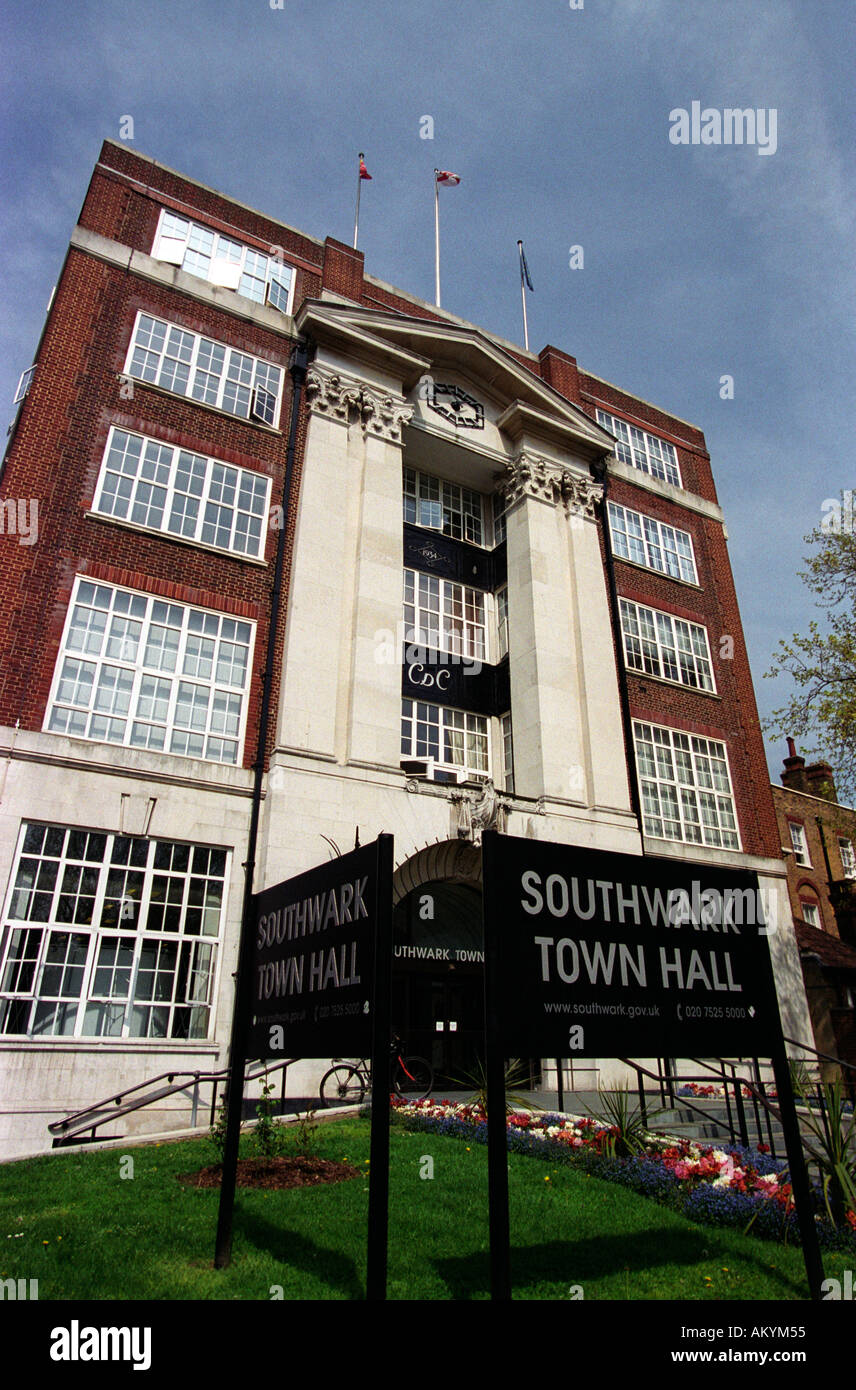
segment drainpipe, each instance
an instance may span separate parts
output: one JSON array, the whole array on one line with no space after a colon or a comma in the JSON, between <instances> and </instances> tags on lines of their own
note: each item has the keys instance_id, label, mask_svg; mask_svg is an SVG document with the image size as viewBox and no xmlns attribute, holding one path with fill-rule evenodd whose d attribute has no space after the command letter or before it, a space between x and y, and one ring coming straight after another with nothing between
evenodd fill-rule
<instances>
[{"instance_id":1,"label":"drainpipe","mask_svg":"<svg viewBox=\"0 0 856 1390\"><path fill-rule=\"evenodd\" d=\"M253 928L253 883L271 702L284 563L286 534L290 517L291 487L301 400L309 363L314 350L307 340L299 339L293 349L289 369L292 380L292 402L282 499L283 525L279 531L270 609L268 638L254 777L235 988L227 1097L227 1125L222 1174L214 1267L223 1269L230 1263L233 1210L252 991L250 936Z\"/></svg>"}]
</instances>

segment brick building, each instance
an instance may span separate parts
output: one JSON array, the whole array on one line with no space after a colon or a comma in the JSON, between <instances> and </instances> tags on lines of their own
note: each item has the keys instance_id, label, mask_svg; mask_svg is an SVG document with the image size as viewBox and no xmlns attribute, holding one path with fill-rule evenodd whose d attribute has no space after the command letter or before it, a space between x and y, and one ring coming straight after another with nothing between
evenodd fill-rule
<instances>
[{"instance_id":1,"label":"brick building","mask_svg":"<svg viewBox=\"0 0 856 1390\"><path fill-rule=\"evenodd\" d=\"M784 761L781 786L773 785L773 796L787 865L790 900L817 1049L856 1065L856 809L838 804L833 769L823 760L807 766L789 738L789 755ZM841 1069L827 1063L822 1066L825 1075L837 1075Z\"/></svg>"},{"instance_id":2,"label":"brick building","mask_svg":"<svg viewBox=\"0 0 856 1390\"><path fill-rule=\"evenodd\" d=\"M771 941L787 1032L810 1038L761 735L710 459L700 430L583 370L560 348L529 353L366 274L362 254L329 237L321 243L108 140L94 171L11 432L2 479L3 504L39 516L36 543L7 527L0 549L5 600L0 611L0 877L5 891L0 952L0 1051L14 1152L43 1146L48 1119L161 1071L205 1071L225 1064L276 543L286 520L286 583L279 627L255 888L266 887L384 829L396 835L396 1011L410 1043L448 1076L471 1062L482 1029L479 827L565 843L755 869L782 911ZM291 516L279 509L292 401L291 353L301 337L313 356L301 401ZM303 1063L293 1084L310 1094L323 1064ZM608 1060L587 1058L587 1084L610 1073ZM415 907L429 887L436 911L427 923ZM167 1125L175 1114L145 1112L139 1124Z\"/></svg>"}]
</instances>

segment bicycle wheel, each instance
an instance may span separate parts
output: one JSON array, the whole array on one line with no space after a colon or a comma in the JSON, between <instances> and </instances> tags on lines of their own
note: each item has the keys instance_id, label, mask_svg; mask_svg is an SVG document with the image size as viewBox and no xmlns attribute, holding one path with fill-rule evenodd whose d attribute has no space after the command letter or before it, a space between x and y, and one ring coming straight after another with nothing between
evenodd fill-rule
<instances>
[{"instance_id":1,"label":"bicycle wheel","mask_svg":"<svg viewBox=\"0 0 856 1390\"><path fill-rule=\"evenodd\" d=\"M330 1069L323 1077L320 1086L320 1099L326 1107L338 1105L354 1105L362 1103L365 1092L364 1078L358 1069L343 1064Z\"/></svg>"},{"instance_id":2,"label":"bicycle wheel","mask_svg":"<svg viewBox=\"0 0 856 1390\"><path fill-rule=\"evenodd\" d=\"M416 1056L408 1056L398 1059L394 1074L394 1087L397 1094L403 1098L413 1100L427 1097L433 1088L434 1076L432 1067L426 1059Z\"/></svg>"}]
</instances>

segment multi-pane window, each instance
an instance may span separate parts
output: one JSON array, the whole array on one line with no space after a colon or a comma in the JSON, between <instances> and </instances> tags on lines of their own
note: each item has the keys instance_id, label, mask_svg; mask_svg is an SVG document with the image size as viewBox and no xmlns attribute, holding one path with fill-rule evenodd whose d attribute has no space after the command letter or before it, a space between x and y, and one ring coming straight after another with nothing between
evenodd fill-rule
<instances>
[{"instance_id":1,"label":"multi-pane window","mask_svg":"<svg viewBox=\"0 0 856 1390\"><path fill-rule=\"evenodd\" d=\"M789 821L788 824L791 841L796 863L805 866L811 866L804 826L797 822Z\"/></svg>"},{"instance_id":2,"label":"multi-pane window","mask_svg":"<svg viewBox=\"0 0 856 1390\"><path fill-rule=\"evenodd\" d=\"M854 848L851 840L847 838L838 837L838 843L844 876L848 878L856 878L856 854L854 854Z\"/></svg>"},{"instance_id":3,"label":"multi-pane window","mask_svg":"<svg viewBox=\"0 0 856 1390\"><path fill-rule=\"evenodd\" d=\"M278 416L283 370L277 366L141 312L137 319L124 370L131 376L246 419L253 418L273 426Z\"/></svg>"},{"instance_id":4,"label":"multi-pane window","mask_svg":"<svg viewBox=\"0 0 856 1390\"><path fill-rule=\"evenodd\" d=\"M170 211L162 210L153 251L154 258L166 261L210 282L233 290L260 303L268 301L284 312L288 312L294 280L294 270L277 259Z\"/></svg>"},{"instance_id":5,"label":"multi-pane window","mask_svg":"<svg viewBox=\"0 0 856 1390\"><path fill-rule=\"evenodd\" d=\"M608 508L613 552L616 556L696 585L697 577L692 539L690 534L610 501Z\"/></svg>"},{"instance_id":6,"label":"multi-pane window","mask_svg":"<svg viewBox=\"0 0 856 1390\"><path fill-rule=\"evenodd\" d=\"M805 901L801 901L800 905L803 920L808 926L818 929L821 927L819 909L816 903Z\"/></svg>"},{"instance_id":7,"label":"multi-pane window","mask_svg":"<svg viewBox=\"0 0 856 1390\"><path fill-rule=\"evenodd\" d=\"M490 772L488 722L485 716L404 698L402 705L401 755L405 758L432 758L440 767L463 768L473 777L486 778Z\"/></svg>"},{"instance_id":8,"label":"multi-pane window","mask_svg":"<svg viewBox=\"0 0 856 1390\"><path fill-rule=\"evenodd\" d=\"M403 482L403 513L405 522L436 530L447 536L482 546L484 541L483 500L480 494L460 485L405 467Z\"/></svg>"},{"instance_id":9,"label":"multi-pane window","mask_svg":"<svg viewBox=\"0 0 856 1390\"><path fill-rule=\"evenodd\" d=\"M48 731L230 764L239 762L243 733L253 625L230 617L78 578L71 603L45 725Z\"/></svg>"},{"instance_id":10,"label":"multi-pane window","mask_svg":"<svg viewBox=\"0 0 856 1390\"><path fill-rule=\"evenodd\" d=\"M509 650L508 629L508 591L507 586L503 586L496 592L498 647L498 655L500 660L506 656Z\"/></svg>"},{"instance_id":11,"label":"multi-pane window","mask_svg":"<svg viewBox=\"0 0 856 1390\"><path fill-rule=\"evenodd\" d=\"M643 606L622 598L620 602L621 619L627 665L632 670L711 692L715 690L706 631L704 627L663 612Z\"/></svg>"},{"instance_id":12,"label":"multi-pane window","mask_svg":"<svg viewBox=\"0 0 856 1390\"><path fill-rule=\"evenodd\" d=\"M506 713L501 718L501 726L503 746L504 784L506 791L510 793L514 791L513 750L512 735L511 713Z\"/></svg>"},{"instance_id":13,"label":"multi-pane window","mask_svg":"<svg viewBox=\"0 0 856 1390\"><path fill-rule=\"evenodd\" d=\"M261 475L136 434L113 428L109 437L93 510L160 531L257 558L263 553L270 481Z\"/></svg>"},{"instance_id":14,"label":"multi-pane window","mask_svg":"<svg viewBox=\"0 0 856 1390\"><path fill-rule=\"evenodd\" d=\"M166 1038L207 1038L213 984L224 900L227 860L225 850L29 822L23 829L22 843L12 877L0 958L0 1034Z\"/></svg>"},{"instance_id":15,"label":"multi-pane window","mask_svg":"<svg viewBox=\"0 0 856 1390\"><path fill-rule=\"evenodd\" d=\"M485 593L425 573L404 569L404 607L405 641L474 660L485 660L487 651Z\"/></svg>"},{"instance_id":16,"label":"multi-pane window","mask_svg":"<svg viewBox=\"0 0 856 1390\"><path fill-rule=\"evenodd\" d=\"M676 452L672 444L598 408L596 414L599 423L616 437L616 454L619 459L630 466L678 487L682 487Z\"/></svg>"},{"instance_id":17,"label":"multi-pane window","mask_svg":"<svg viewBox=\"0 0 856 1390\"><path fill-rule=\"evenodd\" d=\"M634 733L645 833L653 837L736 850L740 845L725 747L721 742L635 721Z\"/></svg>"}]
</instances>

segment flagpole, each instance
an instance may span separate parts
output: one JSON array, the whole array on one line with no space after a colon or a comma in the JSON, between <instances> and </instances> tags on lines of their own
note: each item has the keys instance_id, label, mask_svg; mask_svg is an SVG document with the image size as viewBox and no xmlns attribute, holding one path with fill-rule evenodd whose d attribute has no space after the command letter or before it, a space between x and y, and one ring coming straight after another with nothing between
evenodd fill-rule
<instances>
[{"instance_id":1,"label":"flagpole","mask_svg":"<svg viewBox=\"0 0 856 1390\"><path fill-rule=\"evenodd\" d=\"M437 307L441 307L440 282L439 224L439 212L438 179L439 169L434 169L434 204L435 226L435 303Z\"/></svg>"},{"instance_id":2,"label":"flagpole","mask_svg":"<svg viewBox=\"0 0 856 1390\"><path fill-rule=\"evenodd\" d=\"M360 208L360 198L362 177L360 171L360 166L358 163L358 173L357 190L355 214L354 235L353 246L356 250L358 241L359 212ZM358 157L361 162L364 158L364 153L360 152Z\"/></svg>"},{"instance_id":3,"label":"flagpole","mask_svg":"<svg viewBox=\"0 0 856 1390\"><path fill-rule=\"evenodd\" d=\"M518 246L521 259L521 291L524 331L525 350L529 352L528 322L527 317L525 285L525 281L522 268L522 249L523 245L522 240L518 240Z\"/></svg>"}]
</instances>

